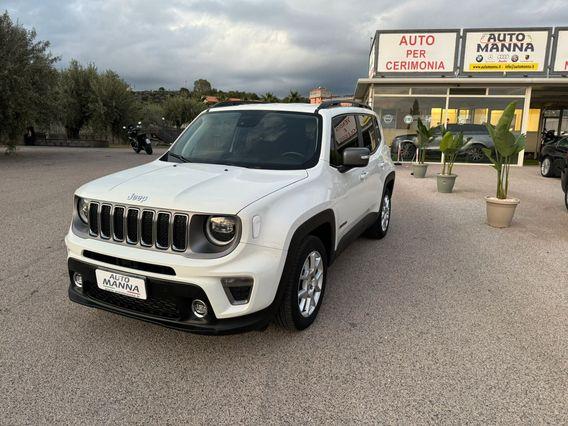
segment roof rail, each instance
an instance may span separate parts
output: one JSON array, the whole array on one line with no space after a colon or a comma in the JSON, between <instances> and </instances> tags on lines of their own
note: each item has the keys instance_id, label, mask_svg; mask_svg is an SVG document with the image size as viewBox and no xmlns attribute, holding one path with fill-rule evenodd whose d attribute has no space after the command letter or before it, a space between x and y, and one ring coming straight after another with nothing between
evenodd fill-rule
<instances>
[{"instance_id":1,"label":"roof rail","mask_svg":"<svg viewBox=\"0 0 568 426\"><path fill-rule=\"evenodd\" d=\"M222 101L215 104L209 107L209 109L214 108L225 107L242 105L247 104L257 104L266 103L262 101L248 100L243 100L241 101Z\"/></svg>"},{"instance_id":2,"label":"roof rail","mask_svg":"<svg viewBox=\"0 0 568 426\"><path fill-rule=\"evenodd\" d=\"M327 100L322 102L318 107L315 112L317 113L319 110L324 109L336 107L345 106L344 104L349 104L354 107L358 107L367 109L371 110L371 107L366 104L359 102L355 101L345 100L335 99L337 100Z\"/></svg>"}]
</instances>

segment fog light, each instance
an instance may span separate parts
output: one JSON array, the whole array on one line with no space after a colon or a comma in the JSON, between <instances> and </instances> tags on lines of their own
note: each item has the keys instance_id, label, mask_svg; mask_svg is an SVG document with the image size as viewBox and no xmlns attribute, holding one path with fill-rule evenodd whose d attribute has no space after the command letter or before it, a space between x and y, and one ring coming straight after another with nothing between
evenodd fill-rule
<instances>
[{"instance_id":1,"label":"fog light","mask_svg":"<svg viewBox=\"0 0 568 426\"><path fill-rule=\"evenodd\" d=\"M73 275L73 281L76 286L80 288L82 288L83 284L83 279L81 274L76 272Z\"/></svg>"},{"instance_id":2,"label":"fog light","mask_svg":"<svg viewBox=\"0 0 568 426\"><path fill-rule=\"evenodd\" d=\"M194 315L199 318L202 318L206 316L208 312L208 310L207 306L203 301L199 299L194 299L191 306Z\"/></svg>"}]
</instances>

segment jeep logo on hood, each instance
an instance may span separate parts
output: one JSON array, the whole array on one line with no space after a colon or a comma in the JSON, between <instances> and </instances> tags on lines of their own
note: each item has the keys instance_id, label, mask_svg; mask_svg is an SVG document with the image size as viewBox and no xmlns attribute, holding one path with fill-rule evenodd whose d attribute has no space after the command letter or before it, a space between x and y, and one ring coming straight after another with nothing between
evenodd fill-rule
<instances>
[{"instance_id":1,"label":"jeep logo on hood","mask_svg":"<svg viewBox=\"0 0 568 426\"><path fill-rule=\"evenodd\" d=\"M148 200L148 196L140 195L133 193L132 194L128 196L127 200L132 201L134 201L142 203Z\"/></svg>"}]
</instances>

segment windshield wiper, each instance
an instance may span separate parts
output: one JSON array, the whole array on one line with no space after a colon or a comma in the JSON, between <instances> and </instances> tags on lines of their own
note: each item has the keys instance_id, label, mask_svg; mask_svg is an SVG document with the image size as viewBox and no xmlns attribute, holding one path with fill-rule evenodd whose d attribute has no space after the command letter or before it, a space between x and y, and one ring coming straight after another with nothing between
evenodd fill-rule
<instances>
[{"instance_id":1,"label":"windshield wiper","mask_svg":"<svg viewBox=\"0 0 568 426\"><path fill-rule=\"evenodd\" d=\"M171 156L185 163L187 163L191 162L190 160L186 158L181 155L170 152L168 152L168 156Z\"/></svg>"}]
</instances>

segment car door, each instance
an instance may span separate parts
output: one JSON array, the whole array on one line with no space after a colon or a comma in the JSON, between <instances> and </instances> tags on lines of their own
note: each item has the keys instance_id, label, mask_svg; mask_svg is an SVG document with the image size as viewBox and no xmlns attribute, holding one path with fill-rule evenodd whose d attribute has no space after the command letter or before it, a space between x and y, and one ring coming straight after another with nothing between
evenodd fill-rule
<instances>
[{"instance_id":1,"label":"car door","mask_svg":"<svg viewBox=\"0 0 568 426\"><path fill-rule=\"evenodd\" d=\"M556 172L561 172L565 165L565 159L568 152L568 137L563 137L557 141L553 156L553 167Z\"/></svg>"},{"instance_id":2,"label":"car door","mask_svg":"<svg viewBox=\"0 0 568 426\"><path fill-rule=\"evenodd\" d=\"M366 208L365 213L378 212L379 210L385 175L385 163L379 148L381 137L379 127L374 115L368 114L358 114L358 120L361 134L362 146L368 148L371 154L369 158L369 164L364 168L363 189L365 193L365 200Z\"/></svg>"},{"instance_id":3,"label":"car door","mask_svg":"<svg viewBox=\"0 0 568 426\"><path fill-rule=\"evenodd\" d=\"M332 138L330 150L331 184L331 193L336 217L338 241L361 220L368 208L368 202L364 188L365 180L369 172L364 168L351 168L346 170L342 170L342 159L343 151L347 148L361 146L356 118L355 114L345 114L332 117Z\"/></svg>"}]
</instances>

